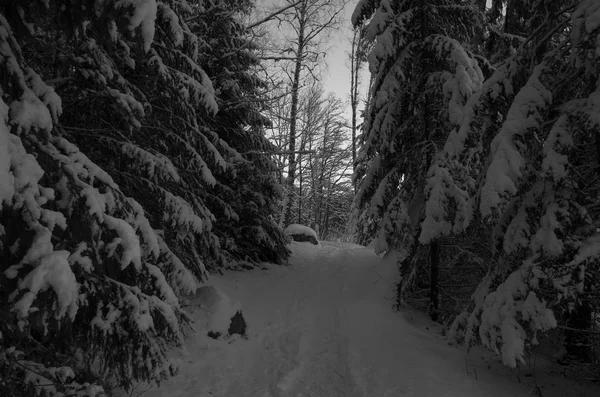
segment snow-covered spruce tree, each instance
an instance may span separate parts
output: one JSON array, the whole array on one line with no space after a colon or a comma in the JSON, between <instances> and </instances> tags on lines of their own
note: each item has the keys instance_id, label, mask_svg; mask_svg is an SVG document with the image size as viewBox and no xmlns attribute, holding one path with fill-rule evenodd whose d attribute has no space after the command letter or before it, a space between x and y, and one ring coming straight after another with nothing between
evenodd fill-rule
<instances>
[{"instance_id":1,"label":"snow-covered spruce tree","mask_svg":"<svg viewBox=\"0 0 600 397\"><path fill-rule=\"evenodd\" d=\"M355 177L359 186L354 205L359 239L362 244L375 237L377 250L397 249L403 252L402 264L404 276L401 283L401 290L410 284L419 268L417 264L424 251L420 247L425 246L432 254L432 264L436 261L437 250L436 239L454 232L463 231L470 217L468 198L448 170L453 165L444 146L445 141L452 129L461 123L466 102L473 93L479 90L483 77L475 58L461 43L468 42L479 14L470 1L439 0L435 1L378 1L362 0L353 13L353 22L356 26L368 19L367 38L375 43L369 57L369 66L374 79L365 122L365 141L358 155ZM444 215L449 212L461 213L454 222L449 222Z\"/></svg>"},{"instance_id":2,"label":"snow-covered spruce tree","mask_svg":"<svg viewBox=\"0 0 600 397\"><path fill-rule=\"evenodd\" d=\"M486 159L481 178L476 185L476 204L481 215L494 224L492 265L488 274L478 288L468 309L455 320L450 331L450 338L470 344L479 342L500 354L507 365L512 366L524 361L524 355L528 348L537 343L541 332L560 326L569 329L589 330L599 326L593 320L600 311L598 295L600 275L600 215L600 179L598 175L600 138L597 116L599 108L599 69L597 44L600 36L599 3L587 1L533 2L524 17L515 18L531 32L512 56L501 65L468 104L468 112L456 134L449 141L457 158L473 158L473 154ZM590 360L589 350L567 332L568 353ZM495 107L499 97L508 107Z\"/></svg>"},{"instance_id":3,"label":"snow-covered spruce tree","mask_svg":"<svg viewBox=\"0 0 600 397\"><path fill-rule=\"evenodd\" d=\"M214 192L207 200L207 204L216 217L227 221L214 223L214 232L220 239L222 251L230 264L248 266L259 261L282 262L288 255L285 238L276 222L270 217L278 211L278 201L284 192L276 179L277 166L271 154L277 149L264 135L264 129L272 124L263 114L266 106L261 90L267 89L266 83L258 79L254 69L259 62L252 52L257 49L256 44L249 40L239 18L234 18L231 13L237 13L240 17L251 10L252 1L218 1L206 10L204 20L212 22L196 33L199 37L210 37L210 47L206 49L206 61L203 66L218 92L217 99L219 110L215 116L207 121L208 127L214 132L212 136L219 139L229 147L225 157L230 166L223 172L218 172Z\"/></svg>"},{"instance_id":4,"label":"snow-covered spruce tree","mask_svg":"<svg viewBox=\"0 0 600 397\"><path fill-rule=\"evenodd\" d=\"M165 354L169 344L179 344L185 317L179 309L176 295L189 293L206 273L203 262L215 266L227 259L219 243L226 238L214 231L215 208L223 208L234 221L234 206L251 196L263 205L258 212L249 212L237 224L266 230L252 247L232 252L231 257L253 261L286 257L282 235L266 214L276 196L276 187L269 175L268 147L256 118L258 108L238 113L240 141L233 132L227 142L210 125L221 125L216 118L218 97L207 73L198 65L212 63L209 40L228 40L219 32L211 39L209 23L222 23L206 18L207 8L185 2L125 1L97 3L92 1L46 2L0 2L3 81L3 122L6 127L0 138L0 198L0 233L2 301L0 369L5 389L13 395L62 392L86 389L85 382L112 382L127 387L139 380L158 381L174 371ZM257 84L241 63L231 61L242 70L228 83L240 86L238 97L253 101ZM229 197L217 190L219 175L232 186L239 201L231 205ZM257 160L237 152L234 147L262 151ZM236 178L236 168L253 172L249 178ZM251 60L249 53L230 48L233 53ZM211 3L216 7L232 6L225 2ZM92 385L87 392L92 395L100 390ZM228 70L215 68L214 76ZM233 19L235 7L226 15Z\"/></svg>"},{"instance_id":5,"label":"snow-covered spruce tree","mask_svg":"<svg viewBox=\"0 0 600 397\"><path fill-rule=\"evenodd\" d=\"M30 23L41 33L21 37L27 47L37 49L30 53L28 61L53 85L65 104L60 127L61 134L73 142L91 159L109 173L125 194L134 198L143 206L153 228L159 230L169 246L198 277L202 277L203 261L212 265L222 259L218 247L218 238L211 232L214 217L206 206L204 196L215 180L211 167L224 166L222 155L202 131L197 119L215 114L217 107L214 89L206 73L197 63L203 43L184 23L184 17L202 10L190 6L185 2L176 2L179 8L171 9L167 3L150 1L138 2L106 2L101 6L85 1L71 1L67 7L61 2L51 2L47 10L29 7L24 24Z\"/></svg>"},{"instance_id":6,"label":"snow-covered spruce tree","mask_svg":"<svg viewBox=\"0 0 600 397\"><path fill-rule=\"evenodd\" d=\"M0 258L0 368L2 392L12 396L47 395L99 395L107 381L127 387L138 380L159 381L176 370L166 355L168 347L182 342L182 330L187 318L180 309L175 291L191 292L195 286L195 278L167 246L163 238L153 230L140 205L125 195L110 176L57 131L59 118L66 105L29 62L32 48L23 43L20 29L27 28L31 37L47 35L35 25L22 25L20 19L34 6L44 10L44 4L31 3L20 6L3 3L0 8L1 99L0 104ZM129 16L132 29L149 21L145 18L137 19Z\"/></svg>"},{"instance_id":7,"label":"snow-covered spruce tree","mask_svg":"<svg viewBox=\"0 0 600 397\"><path fill-rule=\"evenodd\" d=\"M157 3L152 42L147 44L147 52L136 50L135 39L111 30L102 40L89 24L77 31L77 45L72 56L58 67L61 76L76 74L57 87L58 94L74 100L61 119L64 129L80 148L112 175L126 193L137 199L146 210L154 228L161 229L169 246L198 276L204 263L209 270L235 261L254 262L268 259L277 263L287 256L282 234L269 218L278 193L271 173L268 143L261 132L265 121L260 114L259 91L261 84L252 74L252 68L258 61L252 56L253 44L245 38L243 28L237 21L239 14L248 12L250 2L216 1L202 5L178 1ZM249 207L258 200L260 211L245 211L245 203ZM63 51L68 53L74 44L65 41ZM253 178L237 175L241 168L249 173Z\"/></svg>"}]
</instances>

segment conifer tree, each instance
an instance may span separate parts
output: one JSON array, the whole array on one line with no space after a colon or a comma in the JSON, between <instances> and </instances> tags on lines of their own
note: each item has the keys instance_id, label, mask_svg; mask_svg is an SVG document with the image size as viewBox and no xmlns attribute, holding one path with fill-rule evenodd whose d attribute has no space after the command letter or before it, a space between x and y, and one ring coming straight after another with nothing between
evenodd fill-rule
<instances>
[{"instance_id":1,"label":"conifer tree","mask_svg":"<svg viewBox=\"0 0 600 397\"><path fill-rule=\"evenodd\" d=\"M588 330L592 325L592 315L599 312L599 302L593 292L598 288L598 193L597 165L599 161L597 124L592 116L597 110L598 68L595 50L600 28L594 15L599 9L596 1L571 1L532 4L527 10L508 16L530 31L512 56L499 66L470 105L469 117L465 118L453 142L459 157L471 152L485 160L476 188L475 204L481 215L494 224L492 266L473 297L473 304L455 320L450 333L451 338L471 343L479 342L501 354L503 361L511 367L523 361L528 347L536 344L545 331L558 326L568 329ZM571 355L586 356L585 347L574 348L574 340L568 340Z\"/></svg>"},{"instance_id":2,"label":"conifer tree","mask_svg":"<svg viewBox=\"0 0 600 397\"><path fill-rule=\"evenodd\" d=\"M211 37L211 44L205 55L207 60L203 65L215 88L220 93L217 97L218 113L207 121L208 128L222 141L224 147L228 147L224 157L230 165L225 171L217 170L215 188L207 202L211 212L220 219L229 220L214 223L214 232L218 237L227 262L237 267L236 262L249 267L257 262L271 261L278 264L288 256L286 241L273 218L283 191L275 179L276 165L271 157L276 148L265 138L264 130L271 126L271 121L265 117L266 104L264 91L269 89L265 82L258 79L255 69L260 63L252 51L257 50L257 45L249 39L244 26L241 21L243 16L250 13L252 2L222 1L213 2L212 8L207 9L203 19L211 22L208 32L197 32L199 37ZM232 18L232 13L237 14L237 18Z\"/></svg>"},{"instance_id":3,"label":"conifer tree","mask_svg":"<svg viewBox=\"0 0 600 397\"><path fill-rule=\"evenodd\" d=\"M58 12L60 5L30 3L23 5L3 6L0 20L3 64L0 141L0 186L1 196L0 219L0 248L2 252L0 337L2 341L0 367L3 377L3 390L14 396L70 394L97 395L109 381L127 387L139 379L158 381L174 373L175 366L167 357L167 347L181 343L187 317L180 308L176 294L193 292L197 280L170 249L161 235L154 230L139 203L124 194L112 177L60 133L59 118L69 103L62 100L34 68L39 64L24 49L30 42L21 39L22 29L29 29L29 40L49 34L37 25L27 24L26 16L34 16L30 12ZM150 28L148 15L137 18L130 17L130 28ZM201 277L205 272L200 263L195 273ZM149 37L143 35L142 46Z\"/></svg>"},{"instance_id":4,"label":"conifer tree","mask_svg":"<svg viewBox=\"0 0 600 397\"><path fill-rule=\"evenodd\" d=\"M403 275L401 290L410 284L419 269L415 255L422 245L426 245L431 254L432 276L432 306L436 309L435 265L437 261L437 238L464 229L470 217L468 199L449 171L452 166L443 143L451 132L461 122L466 101L480 88L483 76L474 55L460 43L468 42L473 33L473 22L478 20L478 11L467 1L363 1L359 3L353 15L353 23L357 25L368 19L367 38L375 43L369 57L370 70L374 79L365 122L365 141L359 153L356 174L358 190L355 200L355 212L359 242L366 243L373 238L377 238L376 251L395 249L403 252ZM444 214L450 211L461 213L454 222L448 222Z\"/></svg>"},{"instance_id":5,"label":"conifer tree","mask_svg":"<svg viewBox=\"0 0 600 397\"><path fill-rule=\"evenodd\" d=\"M0 2L1 99L0 104L0 290L0 370L4 383L2 387L12 395L98 394L115 384L127 388L139 380L159 382L177 369L167 356L167 350L181 343L188 318L179 306L178 297L192 292L206 277L207 269L233 262L281 261L288 255L283 235L269 216L280 193L271 173L270 146L261 133L265 123L258 98L261 83L253 77L252 68L257 62L237 16L249 8L250 2L214 1L205 5L184 1L141 1L97 2L85 0L62 1Z\"/></svg>"}]
</instances>

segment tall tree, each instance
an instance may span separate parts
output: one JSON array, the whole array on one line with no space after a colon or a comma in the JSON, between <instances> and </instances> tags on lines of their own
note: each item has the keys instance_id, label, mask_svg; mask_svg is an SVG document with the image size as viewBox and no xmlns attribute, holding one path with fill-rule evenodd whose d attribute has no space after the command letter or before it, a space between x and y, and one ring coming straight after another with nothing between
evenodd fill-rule
<instances>
[{"instance_id":1,"label":"tall tree","mask_svg":"<svg viewBox=\"0 0 600 397\"><path fill-rule=\"evenodd\" d=\"M356 203L362 237L380 233L379 249L400 249L403 254L403 288L420 269L408 264L424 257L421 246L446 238L465 239L484 245L482 257L489 266L466 310L456 318L448 335L469 344L478 342L500 354L505 364L513 367L523 361L528 347L536 344L544 332L560 326L566 335L568 353L589 360L592 350L584 345L600 305L597 297L599 229L598 125L593 114L597 113L598 73L596 42L600 35L597 1L494 1L487 17L491 24L484 27L486 42L479 46L489 59L471 53L445 40L444 50L451 50L446 59L456 64L429 62L429 70L418 61L431 58L423 16L430 31L443 24L435 17L451 7L460 14L478 11L461 2L373 2L365 0L358 5L354 22L366 15L376 33L375 49L370 56L371 68L376 74L367 121L367 139L359 157L363 167ZM443 30L455 34L468 25L465 19ZM460 42L470 43L468 28ZM419 66L417 74L407 60ZM435 250L429 250L430 261L436 256ZM427 140L417 134L429 133ZM421 7L430 7L425 16ZM500 12L506 4L506 16ZM409 84L419 80L422 85Z\"/></svg>"},{"instance_id":2,"label":"tall tree","mask_svg":"<svg viewBox=\"0 0 600 397\"><path fill-rule=\"evenodd\" d=\"M257 77L258 60L255 55L259 46L249 38L248 29L241 21L243 16L248 14L253 2L222 1L213 2L212 8L206 8L205 20L211 21L208 32L196 32L200 36L213 37L211 47L206 51L204 68L219 94L217 98L218 113L206 123L209 129L224 142L223 148L229 147L224 158L232 166L216 175L215 191L211 192L216 199L209 206L217 218L231 220L227 222L215 222L214 228L224 252L227 262L233 265L241 260L245 266L266 261L280 264L288 255L285 239L272 217L277 211L277 206L281 198L281 189L275 178L276 165L272 157L276 149L265 137L265 128L271 127L272 123L265 115L269 103L265 94L269 89L268 84ZM232 19L232 13L238 17Z\"/></svg>"},{"instance_id":3,"label":"tall tree","mask_svg":"<svg viewBox=\"0 0 600 397\"><path fill-rule=\"evenodd\" d=\"M323 121L321 109L325 100L322 87L318 82L314 82L304 93L301 103L298 121L300 125L300 147L297 156L299 187L298 185L298 211L297 222L301 224L310 224L310 222L304 222L302 215L305 214L307 219L310 219L310 207L304 212L304 207L308 202L303 201L306 194L304 182L307 181L310 187L313 183L312 175L305 175L305 171L311 170L311 160L314 155L314 144L323 127ZM308 164L304 165L306 159ZM311 225L314 229L315 225Z\"/></svg>"},{"instance_id":4,"label":"tall tree","mask_svg":"<svg viewBox=\"0 0 600 397\"><path fill-rule=\"evenodd\" d=\"M168 346L181 343L187 317L180 307L176 295L192 291L206 273L202 263L186 267L170 248L162 234L153 229L141 205L126 195L111 176L68 140L59 120L74 104L95 100L99 110L118 102L122 112L113 112L113 119L127 118L134 124L145 110L127 93L96 86L97 78L112 79L130 93L114 68L120 59L111 57L83 33L87 30L97 37L120 37L138 33L127 47L143 54L153 42L156 8L144 9L133 6L120 9L108 4L87 8L78 3L71 8L55 2L25 4L3 3L1 9L3 73L2 86L0 142L0 190L2 194L0 213L1 284L0 309L0 329L2 342L0 366L3 377L3 390L11 395L100 394L110 378L126 388L137 380L158 381L174 373L175 366L166 355ZM90 80L73 95L61 97L43 80L54 77L54 84ZM149 156L151 160L161 161L166 174L157 174L156 178L177 178L179 174L166 159ZM69 74L62 74L59 69L68 63ZM123 31L118 30L115 20L124 21ZM65 52L54 52L57 46ZM80 36L70 34L77 29ZM63 57L48 56L58 53Z\"/></svg>"},{"instance_id":5,"label":"tall tree","mask_svg":"<svg viewBox=\"0 0 600 397\"><path fill-rule=\"evenodd\" d=\"M448 161L445 154L444 143L452 128L460 123L466 101L480 86L483 76L474 55L460 44L468 41L473 34L472 25L479 15L469 1L376 1L362 0L353 13L353 24L359 25L368 18L367 39L374 43L369 58L370 70L374 79L365 122L365 141L359 151L355 175L358 191L355 200L355 214L359 242L366 243L376 237L378 252L396 248L403 253L401 291L411 284L420 268L417 252L426 249L429 253L432 318L437 316L437 293L435 268L438 256L437 238L463 229L469 216L468 212L451 224L442 219L444 210L451 207L462 213L468 206L465 196L456 185L447 171Z\"/></svg>"},{"instance_id":6,"label":"tall tree","mask_svg":"<svg viewBox=\"0 0 600 397\"><path fill-rule=\"evenodd\" d=\"M474 201L481 215L494 224L492 266L473 297L472 306L456 319L451 329L450 337L470 343L479 342L500 354L507 365L514 366L522 362L528 345L535 345L543 332L558 326L566 330L569 353L588 360L590 349L573 340L573 330L589 330L592 326L591 317L600 311L598 298L591 292L598 289L598 224L599 180L596 166L599 161L597 124L591 115L597 111L598 75L597 57L591 54L600 34L600 26L593 17L598 8L597 1L565 2L534 3L525 8L513 8L507 18L513 21L506 29L518 27L526 37L507 60L499 66L470 105L470 109L453 139L456 155L467 159L482 158L483 162L476 165L482 175L475 186L477 194ZM464 166L473 167L476 163L467 160Z\"/></svg>"},{"instance_id":7,"label":"tall tree","mask_svg":"<svg viewBox=\"0 0 600 397\"><path fill-rule=\"evenodd\" d=\"M291 220L297 164L296 159L296 152L297 123L299 100L300 82L306 72L311 73L325 55L323 45L327 33L335 29L339 21L339 16L345 4L344 0L303 0L299 1L285 0L292 7L276 17L284 31L288 30L291 34L286 37L285 52L291 51L294 56L277 56L277 60L291 60L290 87L290 112L289 116L288 163L286 185L287 189L280 224L289 224Z\"/></svg>"},{"instance_id":8,"label":"tall tree","mask_svg":"<svg viewBox=\"0 0 600 397\"><path fill-rule=\"evenodd\" d=\"M343 102L330 93L326 94L321 84L315 81L311 85L300 93L297 122L300 140L296 156L298 171L298 182L294 187L294 194L297 198L292 208L292 221L308 225L317 231L322 239L331 234L341 238L347 236L347 216L352 194L346 188L345 184L349 182L351 171L351 149L348 138L349 127L344 114Z\"/></svg>"},{"instance_id":9,"label":"tall tree","mask_svg":"<svg viewBox=\"0 0 600 397\"><path fill-rule=\"evenodd\" d=\"M353 31L353 35L351 43L350 62L350 75L351 73L350 90L351 120L351 129L352 157L353 171L356 166L357 140L358 125L357 123L359 98L360 100L361 71L364 64L367 60L367 55L369 51L368 41L366 39L366 24L359 27L355 27ZM355 191L356 193L356 186L354 186Z\"/></svg>"},{"instance_id":10,"label":"tall tree","mask_svg":"<svg viewBox=\"0 0 600 397\"><path fill-rule=\"evenodd\" d=\"M214 1L204 6L188 1L109 2L69 1L0 2L2 58L0 145L0 334L0 371L11 396L68 393L98 394L110 382L126 388L138 381L158 382L175 372L177 366L168 358L167 349L181 343L188 319L177 298L190 293L207 277L207 270L235 262L282 261L288 253L282 233L270 217L280 194L269 155L273 149L262 133L268 122L262 114L261 83L254 75L253 45L238 18L249 10L251 2Z\"/></svg>"},{"instance_id":11,"label":"tall tree","mask_svg":"<svg viewBox=\"0 0 600 397\"><path fill-rule=\"evenodd\" d=\"M350 204L350 195L345 195L346 201L340 200L338 195L343 191L343 184L349 181L351 170L350 145L348 145L347 124L343 116L343 103L331 93L324 98L318 113L321 124L311 143L312 150L308 157L311 186L308 202L312 211L311 227L318 231L322 239L327 238L332 230L338 235L342 234L346 226L346 217L339 218L332 216L338 209L337 205L348 208Z\"/></svg>"}]
</instances>

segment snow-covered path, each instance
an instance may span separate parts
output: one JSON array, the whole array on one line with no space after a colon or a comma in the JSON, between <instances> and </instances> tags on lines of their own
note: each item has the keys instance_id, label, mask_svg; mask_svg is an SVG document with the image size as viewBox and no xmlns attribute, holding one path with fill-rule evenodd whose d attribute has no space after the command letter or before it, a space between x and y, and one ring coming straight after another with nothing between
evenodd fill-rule
<instances>
[{"instance_id":1,"label":"snow-covered path","mask_svg":"<svg viewBox=\"0 0 600 397\"><path fill-rule=\"evenodd\" d=\"M427 396L437 397L494 396L525 396L526 386L484 374L481 368L479 378L468 372L464 353L448 345L440 338L412 324L405 316L393 311L391 300L394 294L395 267L393 259L383 260L374 255L372 250L356 246L326 244L318 247L294 242L294 254L288 267L272 266L268 269L241 273L231 273L213 278L212 282L234 298L241 301L249 327L249 340L214 341L202 335L191 336L183 359L180 374L157 389L147 391L143 397L251 397L374 397Z\"/></svg>"}]
</instances>

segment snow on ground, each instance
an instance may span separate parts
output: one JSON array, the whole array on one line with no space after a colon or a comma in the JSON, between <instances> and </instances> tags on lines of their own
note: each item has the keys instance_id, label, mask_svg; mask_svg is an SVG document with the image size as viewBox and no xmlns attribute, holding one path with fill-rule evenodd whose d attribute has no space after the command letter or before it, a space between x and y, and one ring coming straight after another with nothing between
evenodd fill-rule
<instances>
[{"instance_id":1,"label":"snow on ground","mask_svg":"<svg viewBox=\"0 0 600 397\"><path fill-rule=\"evenodd\" d=\"M213 285L204 285L196 290L195 294L189 303L188 310L194 318L196 324L207 332L218 333L221 335L227 335L231 323L231 319L236 313L242 309L240 303L233 300L219 288Z\"/></svg>"},{"instance_id":2,"label":"snow on ground","mask_svg":"<svg viewBox=\"0 0 600 397\"><path fill-rule=\"evenodd\" d=\"M289 266L265 265L264 269L214 276L211 281L231 297L242 302L248 326L248 339L213 340L199 333L190 336L185 352L178 355L182 365L179 375L161 386L143 393L144 397L398 397L404 396L427 397L502 397L526 396L532 388L533 381L524 370L519 373L498 365L498 360L478 349L472 350L470 354L448 345L424 316L412 312L397 313L392 308L396 276L395 259L390 255L382 259L374 255L370 249L352 244L326 243L320 246L294 242ZM546 397L600 395L597 391L587 389L587 394L578 393L575 386L564 383L558 376L544 377L539 373L535 375ZM145 388L140 388L131 395L138 395Z\"/></svg>"}]
</instances>

